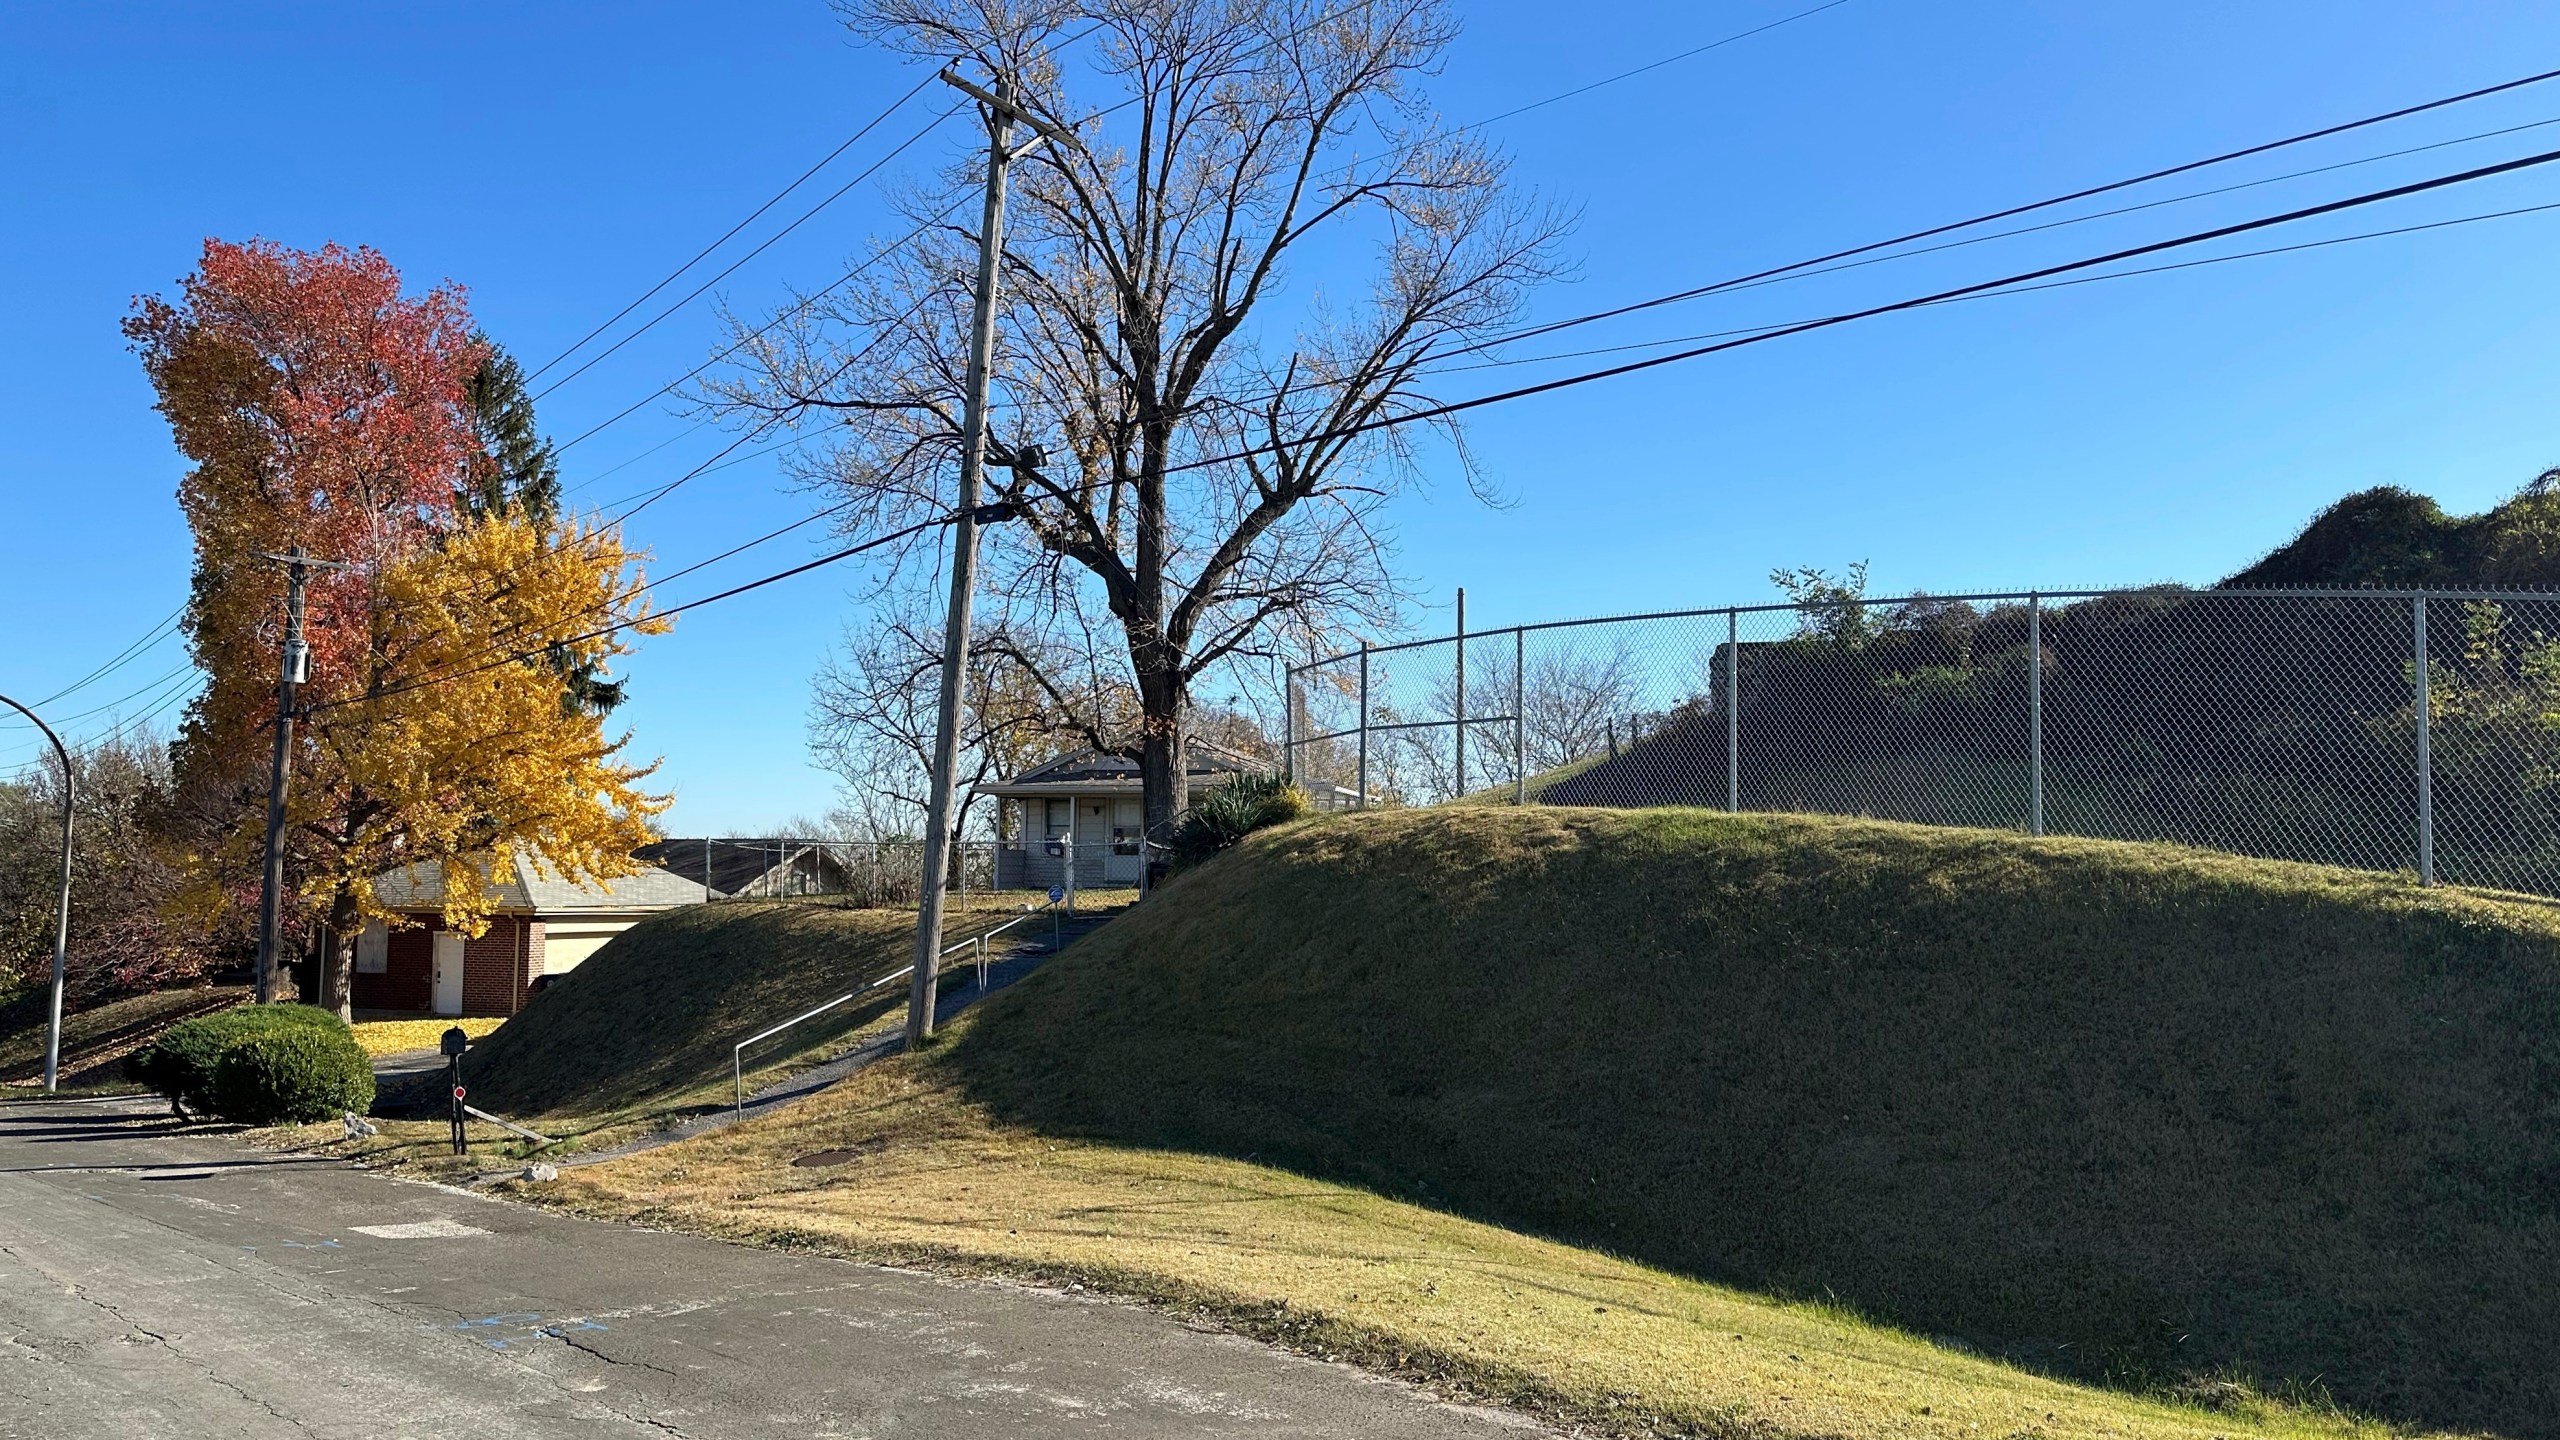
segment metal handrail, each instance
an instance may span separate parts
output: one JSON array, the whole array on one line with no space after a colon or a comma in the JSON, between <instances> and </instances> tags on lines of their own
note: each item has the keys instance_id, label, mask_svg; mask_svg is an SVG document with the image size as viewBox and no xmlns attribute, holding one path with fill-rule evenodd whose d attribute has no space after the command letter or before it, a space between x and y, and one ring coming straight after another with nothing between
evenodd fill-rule
<instances>
[{"instance_id":1,"label":"metal handrail","mask_svg":"<svg viewBox=\"0 0 2560 1440\"><path fill-rule=\"evenodd\" d=\"M870 982L736 1043L733 1047L733 1105L739 1113L743 1113L743 1052L745 1048L774 1036L880 988L911 976L915 966L909 965ZM940 951L943 957L974 946L977 950L976 966L978 988L984 990L988 963L985 941L1054 907L1053 903L1031 910L977 935L966 938Z\"/></svg>"},{"instance_id":2,"label":"metal handrail","mask_svg":"<svg viewBox=\"0 0 2560 1440\"><path fill-rule=\"evenodd\" d=\"M891 974L880 977L856 990L830 1000L810 1010L738 1042L733 1048L733 1094L735 1109L743 1113L743 1086L742 1055L745 1048L789 1029L881 987L912 975L914 967L910 965Z\"/></svg>"}]
</instances>

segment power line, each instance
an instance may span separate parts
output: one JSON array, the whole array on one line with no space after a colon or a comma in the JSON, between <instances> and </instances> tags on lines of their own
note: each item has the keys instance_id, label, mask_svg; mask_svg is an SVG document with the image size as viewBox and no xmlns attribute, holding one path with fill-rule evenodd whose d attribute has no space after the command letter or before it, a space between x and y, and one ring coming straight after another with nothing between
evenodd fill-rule
<instances>
[{"instance_id":1,"label":"power line","mask_svg":"<svg viewBox=\"0 0 2560 1440\"><path fill-rule=\"evenodd\" d=\"M1278 444L1267 444L1170 466L1163 473L1172 474L1230 463L1255 456L1435 419L1656 368L1767 341L1926 306L2087 269L2527 169L2560 160L2560 149L2159 241L1912 298L1796 323L1772 330L1492 394L1334 428ZM1642 302L1624 309L1644 308L1656 302Z\"/></svg>"},{"instance_id":2,"label":"power line","mask_svg":"<svg viewBox=\"0 0 2560 1440\"><path fill-rule=\"evenodd\" d=\"M738 234L857 143L932 83L934 76L929 73L858 130L721 235L620 310L525 377L530 383L615 325Z\"/></svg>"},{"instance_id":3,"label":"power line","mask_svg":"<svg viewBox=\"0 0 2560 1440\"><path fill-rule=\"evenodd\" d=\"M2072 286L2139 277L2274 256L2559 210L2560 202L2514 208L2205 258L2016 287L1983 294L1960 297L1964 301L1998 298ZM1656 348L1787 329L1806 322L1784 321L1579 350L1492 360L1434 370L1435 375L1536 364Z\"/></svg>"},{"instance_id":4,"label":"power line","mask_svg":"<svg viewBox=\"0 0 2560 1440\"><path fill-rule=\"evenodd\" d=\"M572 645L610 636L633 627L738 596L879 547L900 541L937 526L952 523L952 517L936 517L819 557L802 564L662 610L550 642L539 648L515 651L457 671L421 678L372 693L324 702L307 708L305 714L386 698L435 685L449 683L507 665L539 659L558 646Z\"/></svg>"},{"instance_id":5,"label":"power line","mask_svg":"<svg viewBox=\"0 0 2560 1440\"><path fill-rule=\"evenodd\" d=\"M865 181L899 155L923 139L965 105L965 101L939 112L933 119L834 192L683 297L533 396L537 401L558 390L686 306Z\"/></svg>"},{"instance_id":6,"label":"power line","mask_svg":"<svg viewBox=\"0 0 2560 1440\"><path fill-rule=\"evenodd\" d=\"M2052 287L2036 283L2084 270L2560 161L2560 151L2552 151L2063 263L1895 302L1773 328L1710 345L1323 432L1289 443L1300 446L1416 423L1863 319L1962 300ZM655 614L662 617L725 600L922 532L950 520L940 516ZM516 652L453 674L424 678L384 693L395 694L539 656L542 650ZM2409 226L2362 236L2340 237L2253 253L2274 254L2385 234L2407 233L2467 222L2458 220ZM1227 463L1282 447L1268 445L1169 467L1167 474ZM559 642L566 644L607 636L642 622L634 619ZM2560 208L2557 203L2496 213L2521 214ZM2138 271L2060 282L2070 284L2151 272ZM810 516L774 534L781 534L819 517ZM2253 258L2238 254L2195 263ZM759 539L726 553L753 547ZM330 705L354 703L356 696Z\"/></svg>"},{"instance_id":7,"label":"power line","mask_svg":"<svg viewBox=\"0 0 2560 1440\"><path fill-rule=\"evenodd\" d=\"M32 703L41 706L74 693L135 660L175 631L177 624L187 609L183 603L154 625L140 638L99 666L61 689ZM13 718L9 722L13 727L25 724Z\"/></svg>"},{"instance_id":8,"label":"power line","mask_svg":"<svg viewBox=\"0 0 2560 1440\"><path fill-rule=\"evenodd\" d=\"M1890 254L1875 254L1912 241L1954 232L2218 164L2560 76L2553 71L2312 132L1986 214L1646 300L1543 323L1447 349L1429 357L1424 374L1448 374L1515 363L1499 359L1474 365L1444 366L1437 362L1668 304L1952 250L2312 176L2560 124L2560 118L2539 120L2247 181ZM1321 382L1308 382L1239 401L1214 398L1201 403L1241 408L1325 388ZM1544 357L1551 359L1645 348L1661 341L1599 347ZM1714 338L1779 327L1750 325L1689 338Z\"/></svg>"},{"instance_id":9,"label":"power line","mask_svg":"<svg viewBox=\"0 0 2560 1440\"><path fill-rule=\"evenodd\" d=\"M1468 348L1515 341L1676 303L1769 278L1983 225L2412 116L2560 78L2559 68L2246 147L2043 199L2010 207L1690 289L1526 328Z\"/></svg>"},{"instance_id":10,"label":"power line","mask_svg":"<svg viewBox=\"0 0 2560 1440\"><path fill-rule=\"evenodd\" d=\"M760 327L728 345L697 366L556 448L561 454L672 392L811 307L948 217L970 197L963 195L824 287L787 308ZM1374 0L1351 1L1259 47L1264 49L1297 37L1374 2ZM1136 96L1086 116L1074 129L1137 103ZM1098 32L1104 24L1097 22L1058 42L1058 48L1070 47Z\"/></svg>"}]
</instances>

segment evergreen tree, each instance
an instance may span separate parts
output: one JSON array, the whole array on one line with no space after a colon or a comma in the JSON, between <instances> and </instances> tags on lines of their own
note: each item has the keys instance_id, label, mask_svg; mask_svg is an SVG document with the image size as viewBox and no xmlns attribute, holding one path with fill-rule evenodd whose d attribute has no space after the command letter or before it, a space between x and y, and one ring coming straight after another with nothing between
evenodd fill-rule
<instances>
[{"instance_id":1,"label":"evergreen tree","mask_svg":"<svg viewBox=\"0 0 2560 1440\"><path fill-rule=\"evenodd\" d=\"M551 532L562 500L555 447L540 434L523 370L515 358L483 333L476 336L485 356L465 387L481 451L471 466L468 486L457 495L458 506L467 513L483 519L521 514L540 534ZM563 680L563 713L588 712L602 717L618 707L625 697L623 683L604 679L600 662L554 653L550 659Z\"/></svg>"},{"instance_id":2,"label":"evergreen tree","mask_svg":"<svg viewBox=\"0 0 2560 1440\"><path fill-rule=\"evenodd\" d=\"M540 435L522 367L511 355L484 335L474 335L485 356L467 384L467 397L482 452L471 467L469 487L458 498L464 510L482 519L520 512L539 529L547 530L556 519L560 500L557 458L552 443Z\"/></svg>"}]
</instances>

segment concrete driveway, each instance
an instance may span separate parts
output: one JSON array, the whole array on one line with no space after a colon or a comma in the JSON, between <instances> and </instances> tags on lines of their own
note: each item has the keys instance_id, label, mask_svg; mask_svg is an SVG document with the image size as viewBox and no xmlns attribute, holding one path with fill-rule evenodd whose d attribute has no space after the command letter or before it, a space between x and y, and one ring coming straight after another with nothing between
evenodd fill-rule
<instances>
[{"instance_id":1,"label":"concrete driveway","mask_svg":"<svg viewBox=\"0 0 2560 1440\"><path fill-rule=\"evenodd\" d=\"M1436 1403L1408 1388L1125 1306L995 1284L950 1280L564 1218L456 1191L386 1179L331 1162L260 1153L219 1135L182 1130L137 1102L0 1104L0 1436L73 1440L169 1437L710 1437L1347 1436L1455 1440L1543 1433L1513 1417Z\"/></svg>"}]
</instances>

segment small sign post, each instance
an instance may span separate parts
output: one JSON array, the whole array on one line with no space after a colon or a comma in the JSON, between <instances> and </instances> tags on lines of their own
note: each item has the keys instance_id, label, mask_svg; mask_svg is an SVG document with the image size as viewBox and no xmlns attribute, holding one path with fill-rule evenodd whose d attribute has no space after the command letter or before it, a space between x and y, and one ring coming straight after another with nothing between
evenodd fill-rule
<instances>
[{"instance_id":1,"label":"small sign post","mask_svg":"<svg viewBox=\"0 0 2560 1440\"><path fill-rule=\"evenodd\" d=\"M444 1032L441 1038L441 1049L447 1060L447 1077L450 1096L450 1135L452 1154L467 1155L467 1141L465 1107L466 1089L462 1082L460 1066L462 1057L470 1040L462 1027L454 1026Z\"/></svg>"}]
</instances>

